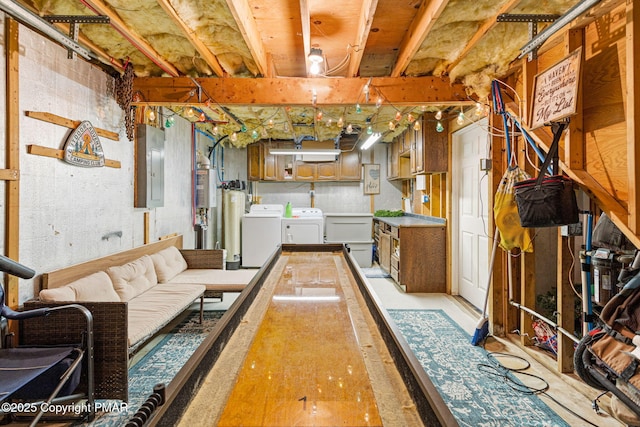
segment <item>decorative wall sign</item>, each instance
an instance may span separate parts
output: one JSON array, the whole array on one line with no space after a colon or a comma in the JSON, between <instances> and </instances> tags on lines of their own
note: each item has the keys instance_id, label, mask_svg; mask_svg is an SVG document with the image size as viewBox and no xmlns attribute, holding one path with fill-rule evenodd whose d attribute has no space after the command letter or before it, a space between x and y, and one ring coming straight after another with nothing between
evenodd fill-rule
<instances>
[{"instance_id":1,"label":"decorative wall sign","mask_svg":"<svg viewBox=\"0 0 640 427\"><path fill-rule=\"evenodd\" d=\"M380 164L364 164L364 194L380 194Z\"/></svg>"},{"instance_id":2,"label":"decorative wall sign","mask_svg":"<svg viewBox=\"0 0 640 427\"><path fill-rule=\"evenodd\" d=\"M582 46L560 62L539 74L535 78L532 101L530 125L532 130L548 123L565 118L576 113L576 106L578 91L582 53Z\"/></svg>"},{"instance_id":3,"label":"decorative wall sign","mask_svg":"<svg viewBox=\"0 0 640 427\"><path fill-rule=\"evenodd\" d=\"M65 153L64 160L71 164L83 167L101 167L105 165L105 160L103 150L97 134L90 122L86 121L82 121L78 127L71 133L65 144L64 151Z\"/></svg>"}]
</instances>

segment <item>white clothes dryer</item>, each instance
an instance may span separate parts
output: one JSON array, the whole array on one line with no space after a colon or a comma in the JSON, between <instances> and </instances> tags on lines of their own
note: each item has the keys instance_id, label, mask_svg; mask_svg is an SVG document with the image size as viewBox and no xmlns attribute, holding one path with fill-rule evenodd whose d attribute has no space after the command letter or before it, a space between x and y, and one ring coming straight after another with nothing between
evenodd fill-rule
<instances>
[{"instance_id":1,"label":"white clothes dryer","mask_svg":"<svg viewBox=\"0 0 640 427\"><path fill-rule=\"evenodd\" d=\"M323 243L324 225L324 219L322 211L317 208L292 208L292 218L282 218L282 243L293 244L319 244Z\"/></svg>"}]
</instances>

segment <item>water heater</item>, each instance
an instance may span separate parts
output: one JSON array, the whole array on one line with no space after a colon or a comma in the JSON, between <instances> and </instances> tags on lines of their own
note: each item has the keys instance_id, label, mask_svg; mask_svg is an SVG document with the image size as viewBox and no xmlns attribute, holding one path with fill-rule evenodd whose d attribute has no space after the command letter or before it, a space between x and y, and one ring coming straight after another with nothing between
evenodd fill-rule
<instances>
[{"instance_id":1,"label":"water heater","mask_svg":"<svg viewBox=\"0 0 640 427\"><path fill-rule=\"evenodd\" d=\"M208 208L216 206L216 169L197 169L195 172L195 190L196 208Z\"/></svg>"}]
</instances>

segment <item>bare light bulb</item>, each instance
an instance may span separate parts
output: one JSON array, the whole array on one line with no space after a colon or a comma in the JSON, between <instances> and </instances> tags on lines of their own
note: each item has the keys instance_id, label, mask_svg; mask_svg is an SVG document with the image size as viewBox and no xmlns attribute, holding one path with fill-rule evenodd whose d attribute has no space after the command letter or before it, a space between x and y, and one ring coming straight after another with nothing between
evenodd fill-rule
<instances>
[{"instance_id":1,"label":"bare light bulb","mask_svg":"<svg viewBox=\"0 0 640 427\"><path fill-rule=\"evenodd\" d=\"M309 69L310 74L315 75L321 74L320 73L321 69L320 67L320 63L316 62L312 62Z\"/></svg>"}]
</instances>

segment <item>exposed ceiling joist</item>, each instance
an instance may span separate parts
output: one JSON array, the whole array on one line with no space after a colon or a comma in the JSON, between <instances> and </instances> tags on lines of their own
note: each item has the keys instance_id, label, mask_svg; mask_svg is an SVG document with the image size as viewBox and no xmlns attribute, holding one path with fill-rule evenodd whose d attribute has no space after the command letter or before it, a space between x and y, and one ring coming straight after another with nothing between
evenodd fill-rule
<instances>
[{"instance_id":1,"label":"exposed ceiling joist","mask_svg":"<svg viewBox=\"0 0 640 427\"><path fill-rule=\"evenodd\" d=\"M269 76L270 69L262 40L257 29L256 23L247 0L225 0L234 18L260 73L264 76Z\"/></svg>"},{"instance_id":2,"label":"exposed ceiling joist","mask_svg":"<svg viewBox=\"0 0 640 427\"><path fill-rule=\"evenodd\" d=\"M449 0L434 0L430 1L426 1L422 3L415 18L412 22L404 38L400 48L398 58L391 74L392 77L400 77L405 70L420 47L422 43L449 2Z\"/></svg>"},{"instance_id":3,"label":"exposed ceiling joist","mask_svg":"<svg viewBox=\"0 0 640 427\"><path fill-rule=\"evenodd\" d=\"M310 14L308 0L300 0L300 16L302 27L302 35L304 51L305 67L307 74L310 67L310 63L309 56L311 47L310 24Z\"/></svg>"},{"instance_id":4,"label":"exposed ceiling joist","mask_svg":"<svg viewBox=\"0 0 640 427\"><path fill-rule=\"evenodd\" d=\"M175 10L168 0L157 0L159 5L162 7L165 12L182 31L183 34L195 48L208 65L218 77L222 77L226 74L220 65L218 60L215 56L209 49L195 34L194 30L188 26Z\"/></svg>"},{"instance_id":5,"label":"exposed ceiling joist","mask_svg":"<svg viewBox=\"0 0 640 427\"><path fill-rule=\"evenodd\" d=\"M147 41L131 31L118 15L111 10L102 0L83 0L83 3L90 7L96 14L108 16L110 19L111 26L115 29L142 53L168 74L175 77L179 76L180 72L170 63L163 58Z\"/></svg>"},{"instance_id":6,"label":"exposed ceiling joist","mask_svg":"<svg viewBox=\"0 0 640 427\"><path fill-rule=\"evenodd\" d=\"M365 104L363 89L369 80L370 87L383 97L386 103L397 106L408 105L459 105L472 103L462 84L452 84L447 77L431 77L402 77L398 78L382 77L369 79L365 78L267 78L255 79L233 78L217 79L205 78L195 79L199 86L194 83L193 79L187 77L171 78L162 78L152 77L135 79L133 90L141 95L142 100L138 105L193 105L208 99L220 105L310 105L315 91L317 105L353 105L357 103ZM195 95L200 86L204 95L201 100Z\"/></svg>"},{"instance_id":7,"label":"exposed ceiling joist","mask_svg":"<svg viewBox=\"0 0 640 427\"><path fill-rule=\"evenodd\" d=\"M373 21L378 2L378 0L363 0L361 12L358 23L357 39L350 53L349 65L347 77L354 77L358 76L360 66L364 52L367 40Z\"/></svg>"}]
</instances>

